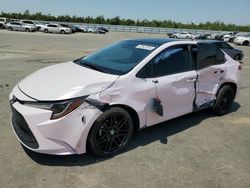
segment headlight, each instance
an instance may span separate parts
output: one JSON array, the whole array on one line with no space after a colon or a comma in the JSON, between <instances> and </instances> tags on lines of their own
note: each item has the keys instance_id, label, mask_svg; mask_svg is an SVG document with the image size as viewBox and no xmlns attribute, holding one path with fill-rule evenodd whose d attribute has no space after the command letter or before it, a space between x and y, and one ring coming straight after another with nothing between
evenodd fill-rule
<instances>
[{"instance_id":1,"label":"headlight","mask_svg":"<svg viewBox=\"0 0 250 188\"><path fill-rule=\"evenodd\" d=\"M52 114L51 119L57 119L65 116L74 110L82 104L83 104L87 96L79 98L60 102L24 102L24 106L25 105L37 108L48 110L52 111Z\"/></svg>"}]
</instances>

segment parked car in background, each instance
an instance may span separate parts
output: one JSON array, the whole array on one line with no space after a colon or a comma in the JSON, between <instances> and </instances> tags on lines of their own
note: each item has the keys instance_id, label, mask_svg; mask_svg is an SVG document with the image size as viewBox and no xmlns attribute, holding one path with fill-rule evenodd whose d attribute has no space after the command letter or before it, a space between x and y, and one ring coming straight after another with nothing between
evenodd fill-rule
<instances>
[{"instance_id":1,"label":"parked car in background","mask_svg":"<svg viewBox=\"0 0 250 188\"><path fill-rule=\"evenodd\" d=\"M97 30L93 28L88 28L87 26L87 32L90 33L97 33Z\"/></svg>"},{"instance_id":2,"label":"parked car in background","mask_svg":"<svg viewBox=\"0 0 250 188\"><path fill-rule=\"evenodd\" d=\"M247 33L238 33L234 35L231 35L228 40L229 43L233 43L236 38L242 36L243 36Z\"/></svg>"},{"instance_id":3,"label":"parked car in background","mask_svg":"<svg viewBox=\"0 0 250 188\"><path fill-rule=\"evenodd\" d=\"M100 34L104 34L107 33L103 30L99 28L91 28L85 27L85 32L90 33Z\"/></svg>"},{"instance_id":4,"label":"parked car in background","mask_svg":"<svg viewBox=\"0 0 250 188\"><path fill-rule=\"evenodd\" d=\"M2 29L6 28L6 23L7 25L8 20L9 19L5 18L0 17L0 29Z\"/></svg>"},{"instance_id":5,"label":"parked car in background","mask_svg":"<svg viewBox=\"0 0 250 188\"><path fill-rule=\"evenodd\" d=\"M64 27L59 24L46 24L42 29L41 27L41 31L47 33L56 33L67 34L72 33L71 29L67 27Z\"/></svg>"},{"instance_id":6,"label":"parked car in background","mask_svg":"<svg viewBox=\"0 0 250 188\"><path fill-rule=\"evenodd\" d=\"M106 33L110 31L106 28L102 27L98 27L98 29L106 32Z\"/></svg>"},{"instance_id":7,"label":"parked car in background","mask_svg":"<svg viewBox=\"0 0 250 188\"><path fill-rule=\"evenodd\" d=\"M222 40L228 42L230 38L231 37L236 35L237 34L239 33L237 32L230 32L226 34L222 37Z\"/></svg>"},{"instance_id":8,"label":"parked car in background","mask_svg":"<svg viewBox=\"0 0 250 188\"><path fill-rule=\"evenodd\" d=\"M203 40L210 39L211 35L212 34L200 34L194 37L196 39Z\"/></svg>"},{"instance_id":9,"label":"parked car in background","mask_svg":"<svg viewBox=\"0 0 250 188\"><path fill-rule=\"evenodd\" d=\"M101 28L97 28L96 30L97 32L95 33L102 34L106 34L106 31Z\"/></svg>"},{"instance_id":10,"label":"parked car in background","mask_svg":"<svg viewBox=\"0 0 250 188\"><path fill-rule=\"evenodd\" d=\"M37 30L37 26L35 22L34 21L26 20L21 20L20 23L26 25L34 27L36 27L36 31Z\"/></svg>"},{"instance_id":11,"label":"parked car in background","mask_svg":"<svg viewBox=\"0 0 250 188\"><path fill-rule=\"evenodd\" d=\"M43 23L39 22L35 22L36 28L37 26L37 31L41 31L41 27L42 28L46 26L46 24L50 24L48 23Z\"/></svg>"},{"instance_id":12,"label":"parked car in background","mask_svg":"<svg viewBox=\"0 0 250 188\"><path fill-rule=\"evenodd\" d=\"M73 34L74 33L77 31L77 28L72 25L61 23L60 24L61 26L66 28L70 28Z\"/></svg>"},{"instance_id":13,"label":"parked car in background","mask_svg":"<svg viewBox=\"0 0 250 188\"><path fill-rule=\"evenodd\" d=\"M210 108L216 114L221 116L230 112L235 98L240 91L241 79L241 65L215 46L205 42L185 40L181 41L166 39L141 39L125 40L111 45L85 57L70 62L58 64L39 70L21 81L15 86L9 96L12 113L12 127L18 139L24 147L37 152L57 155L80 154L90 151L99 156L110 156L120 153L129 143L133 135L139 130L193 112Z\"/></svg>"},{"instance_id":14,"label":"parked car in background","mask_svg":"<svg viewBox=\"0 0 250 188\"><path fill-rule=\"evenodd\" d=\"M250 45L250 33L246 34L242 36L240 36L236 38L235 37L234 43L238 45L242 45L246 46Z\"/></svg>"},{"instance_id":15,"label":"parked car in background","mask_svg":"<svg viewBox=\"0 0 250 188\"><path fill-rule=\"evenodd\" d=\"M80 31L84 33L88 33L88 27L83 25L80 25L78 26Z\"/></svg>"},{"instance_id":16,"label":"parked car in background","mask_svg":"<svg viewBox=\"0 0 250 188\"><path fill-rule=\"evenodd\" d=\"M191 34L187 32L181 32L183 33L178 33L174 34L174 38L183 39L194 39L194 36Z\"/></svg>"},{"instance_id":17,"label":"parked car in background","mask_svg":"<svg viewBox=\"0 0 250 188\"><path fill-rule=\"evenodd\" d=\"M82 28L81 30L81 25L72 25L75 29L76 32L83 32Z\"/></svg>"},{"instance_id":18,"label":"parked car in background","mask_svg":"<svg viewBox=\"0 0 250 188\"><path fill-rule=\"evenodd\" d=\"M29 25L18 22L10 22L6 24L6 28L11 31L20 31L33 32L37 30L36 26L34 25Z\"/></svg>"},{"instance_id":19,"label":"parked car in background","mask_svg":"<svg viewBox=\"0 0 250 188\"><path fill-rule=\"evenodd\" d=\"M244 55L243 51L238 49L234 48L228 44L228 43L224 41L212 40L207 40L208 43L213 44L215 45L226 53L233 59L239 61L241 61L243 59Z\"/></svg>"},{"instance_id":20,"label":"parked car in background","mask_svg":"<svg viewBox=\"0 0 250 188\"><path fill-rule=\"evenodd\" d=\"M167 35L169 38L174 38L176 33L174 32L168 32Z\"/></svg>"}]
</instances>

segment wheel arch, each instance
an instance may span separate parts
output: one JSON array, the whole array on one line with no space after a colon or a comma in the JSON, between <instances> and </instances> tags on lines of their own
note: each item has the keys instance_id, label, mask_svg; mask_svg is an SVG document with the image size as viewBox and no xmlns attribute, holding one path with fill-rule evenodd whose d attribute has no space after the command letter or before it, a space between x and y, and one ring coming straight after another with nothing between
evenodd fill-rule
<instances>
[{"instance_id":1,"label":"wheel arch","mask_svg":"<svg viewBox=\"0 0 250 188\"><path fill-rule=\"evenodd\" d=\"M133 120L134 129L134 133L135 135L138 130L139 130L140 126L140 121L138 113L131 107L127 105L121 104L113 104L115 105L110 105L109 108L115 107L119 107L124 109L125 110L129 113Z\"/></svg>"},{"instance_id":2,"label":"wheel arch","mask_svg":"<svg viewBox=\"0 0 250 188\"><path fill-rule=\"evenodd\" d=\"M104 106L106 107L101 110L101 111L105 111L113 107L117 107L121 108L125 110L129 113L132 118L134 127L133 132L134 136L136 134L140 127L140 122L139 117L136 111L131 107L127 105L121 104L111 104L113 105ZM89 152L90 148L89 150L89 138L93 124L96 122L94 122L89 129L87 133L86 140L85 138L86 144L83 145L83 148L79 150L81 150L83 149L85 152Z\"/></svg>"}]
</instances>

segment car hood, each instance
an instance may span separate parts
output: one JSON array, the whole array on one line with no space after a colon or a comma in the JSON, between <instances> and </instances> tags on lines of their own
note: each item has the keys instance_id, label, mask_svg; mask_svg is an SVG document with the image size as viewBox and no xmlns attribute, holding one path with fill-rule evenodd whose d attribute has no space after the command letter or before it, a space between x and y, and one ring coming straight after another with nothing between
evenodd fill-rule
<instances>
[{"instance_id":1,"label":"car hood","mask_svg":"<svg viewBox=\"0 0 250 188\"><path fill-rule=\"evenodd\" d=\"M110 86L120 76L108 74L93 70L79 65L72 62L67 63L63 63L47 67L37 71L24 79L18 84L19 89L25 94L30 97L40 101L53 101L62 100L84 96L100 92Z\"/></svg>"}]
</instances>

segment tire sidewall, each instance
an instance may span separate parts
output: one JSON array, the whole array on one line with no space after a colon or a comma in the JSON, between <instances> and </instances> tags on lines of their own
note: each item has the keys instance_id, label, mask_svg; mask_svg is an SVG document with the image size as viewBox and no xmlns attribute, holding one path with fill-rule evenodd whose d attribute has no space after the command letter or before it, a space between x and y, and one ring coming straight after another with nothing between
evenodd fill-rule
<instances>
[{"instance_id":1,"label":"tire sidewall","mask_svg":"<svg viewBox=\"0 0 250 188\"><path fill-rule=\"evenodd\" d=\"M231 86L227 85L224 86L219 90L215 104L213 110L216 113L214 114L220 115L224 115L230 112L230 110L233 104L235 98L235 94L236 92ZM228 92L232 92L233 96L232 100L231 98L231 103L228 109L224 111L221 110L220 106L222 102L223 96Z\"/></svg>"},{"instance_id":2,"label":"tire sidewall","mask_svg":"<svg viewBox=\"0 0 250 188\"><path fill-rule=\"evenodd\" d=\"M94 154L98 156L105 157L112 156L118 154L125 149L132 137L134 129L133 121L132 118L128 112L122 108L118 107L112 107L104 112L97 118L92 127L89 133L87 146L88 144L88 149ZM117 152L111 153L106 153L100 150L95 147L96 145L95 140L95 136L99 129L102 124L101 124L110 114L114 114L112 113L120 113L126 116L127 119L129 124L130 129L128 137L126 142L123 146L123 147L118 150Z\"/></svg>"}]
</instances>

